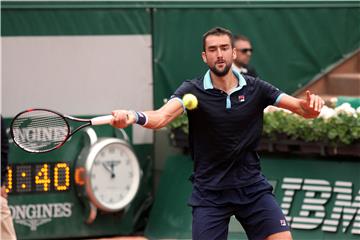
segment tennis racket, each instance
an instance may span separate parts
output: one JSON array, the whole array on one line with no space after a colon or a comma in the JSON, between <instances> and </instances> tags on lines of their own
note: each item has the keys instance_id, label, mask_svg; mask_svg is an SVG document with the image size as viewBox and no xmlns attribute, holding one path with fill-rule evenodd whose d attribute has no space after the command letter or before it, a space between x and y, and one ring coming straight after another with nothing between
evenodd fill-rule
<instances>
[{"instance_id":1,"label":"tennis racket","mask_svg":"<svg viewBox=\"0 0 360 240\"><path fill-rule=\"evenodd\" d=\"M32 153L45 153L60 148L70 137L81 129L88 126L95 125L109 124L113 116L109 115L97 117L90 119L83 119L61 114L55 111L44 109L28 109L17 114L12 121L10 128L11 136L17 146L26 151ZM72 121L83 124L71 131L69 123Z\"/></svg>"}]
</instances>

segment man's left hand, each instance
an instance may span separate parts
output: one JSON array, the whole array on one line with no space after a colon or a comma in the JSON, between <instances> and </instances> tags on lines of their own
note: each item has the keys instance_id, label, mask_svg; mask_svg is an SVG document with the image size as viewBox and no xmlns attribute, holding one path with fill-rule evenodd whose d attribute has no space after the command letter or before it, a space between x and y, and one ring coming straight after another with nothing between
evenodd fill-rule
<instances>
[{"instance_id":1,"label":"man's left hand","mask_svg":"<svg viewBox=\"0 0 360 240\"><path fill-rule=\"evenodd\" d=\"M311 94L309 90L307 91L306 92L306 99L301 101L300 104L302 108L305 113L305 116L303 117L309 118L313 118L317 117L320 113L323 106L325 102L324 101L320 96L313 94Z\"/></svg>"}]
</instances>

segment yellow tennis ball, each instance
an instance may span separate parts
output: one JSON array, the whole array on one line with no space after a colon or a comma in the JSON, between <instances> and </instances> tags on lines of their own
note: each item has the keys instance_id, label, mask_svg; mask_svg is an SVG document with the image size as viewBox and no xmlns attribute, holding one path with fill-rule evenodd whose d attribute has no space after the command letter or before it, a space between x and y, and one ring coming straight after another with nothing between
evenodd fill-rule
<instances>
[{"instance_id":1,"label":"yellow tennis ball","mask_svg":"<svg viewBox=\"0 0 360 240\"><path fill-rule=\"evenodd\" d=\"M195 96L192 94L185 94L182 99L185 107L187 108L185 109L191 110L196 108L198 104L198 100L197 100L196 96Z\"/></svg>"}]
</instances>

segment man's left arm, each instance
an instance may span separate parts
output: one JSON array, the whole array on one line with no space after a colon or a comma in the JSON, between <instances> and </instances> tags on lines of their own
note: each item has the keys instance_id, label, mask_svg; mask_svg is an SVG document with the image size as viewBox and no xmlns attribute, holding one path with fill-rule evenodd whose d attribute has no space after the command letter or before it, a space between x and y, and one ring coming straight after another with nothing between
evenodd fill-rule
<instances>
[{"instance_id":1,"label":"man's left arm","mask_svg":"<svg viewBox=\"0 0 360 240\"><path fill-rule=\"evenodd\" d=\"M310 91L306 91L306 99L301 99L290 96L285 94L281 96L281 97L276 106L282 108L287 109L305 118L315 118L319 115L322 108L324 104L324 100L319 96L314 94L311 94Z\"/></svg>"}]
</instances>

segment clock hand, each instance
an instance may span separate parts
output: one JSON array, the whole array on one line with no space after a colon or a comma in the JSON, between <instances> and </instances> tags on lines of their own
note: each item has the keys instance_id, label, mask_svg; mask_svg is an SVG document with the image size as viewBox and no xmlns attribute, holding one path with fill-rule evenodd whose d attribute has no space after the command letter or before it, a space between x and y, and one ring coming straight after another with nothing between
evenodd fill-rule
<instances>
[{"instance_id":1,"label":"clock hand","mask_svg":"<svg viewBox=\"0 0 360 240\"><path fill-rule=\"evenodd\" d=\"M103 167L111 174L111 177L113 173L112 169L110 169L107 163L108 162L106 162L102 163Z\"/></svg>"},{"instance_id":2,"label":"clock hand","mask_svg":"<svg viewBox=\"0 0 360 240\"><path fill-rule=\"evenodd\" d=\"M111 160L113 161L108 161L108 162L110 165L112 172L112 173L111 177L114 178L115 178L115 170L114 168L121 163L119 162L121 161L115 160Z\"/></svg>"},{"instance_id":3,"label":"clock hand","mask_svg":"<svg viewBox=\"0 0 360 240\"><path fill-rule=\"evenodd\" d=\"M112 162L114 161L110 162L111 170L111 178L115 178L114 166L114 162Z\"/></svg>"},{"instance_id":4,"label":"clock hand","mask_svg":"<svg viewBox=\"0 0 360 240\"><path fill-rule=\"evenodd\" d=\"M120 164L120 161L112 160L104 162L102 164L105 169L111 174L111 178L115 178L116 177L115 172L115 168L114 170L115 166L116 166Z\"/></svg>"}]
</instances>

